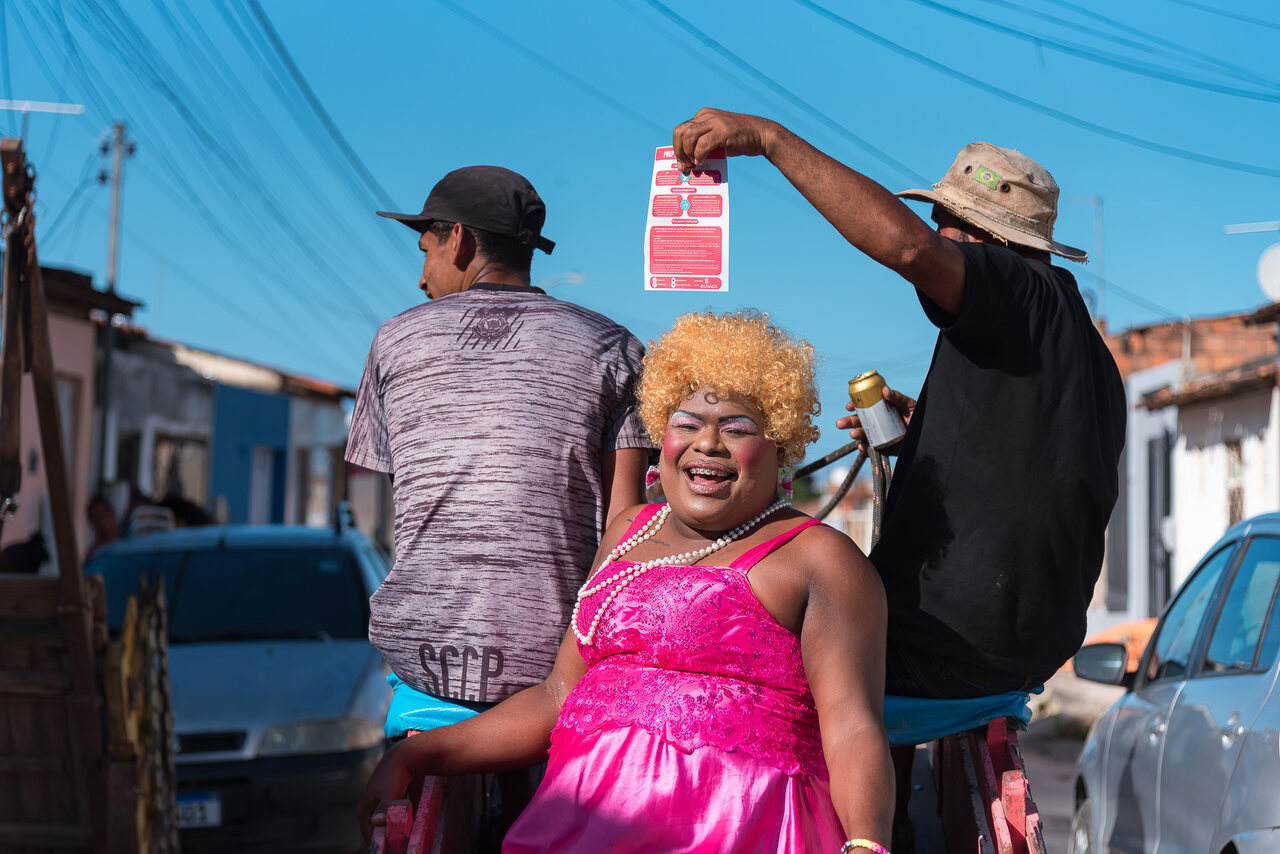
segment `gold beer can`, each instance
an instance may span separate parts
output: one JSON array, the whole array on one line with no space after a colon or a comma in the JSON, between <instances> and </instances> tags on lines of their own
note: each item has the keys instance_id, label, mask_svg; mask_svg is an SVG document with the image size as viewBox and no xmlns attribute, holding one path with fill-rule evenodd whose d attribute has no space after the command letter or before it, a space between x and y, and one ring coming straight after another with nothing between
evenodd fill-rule
<instances>
[{"instance_id":1,"label":"gold beer can","mask_svg":"<svg viewBox=\"0 0 1280 854\"><path fill-rule=\"evenodd\" d=\"M893 445L902 439L906 431L906 426L901 416L883 397L883 388L887 385L884 379L875 369L856 376L848 383L849 394L869 443L873 448L880 450Z\"/></svg>"}]
</instances>

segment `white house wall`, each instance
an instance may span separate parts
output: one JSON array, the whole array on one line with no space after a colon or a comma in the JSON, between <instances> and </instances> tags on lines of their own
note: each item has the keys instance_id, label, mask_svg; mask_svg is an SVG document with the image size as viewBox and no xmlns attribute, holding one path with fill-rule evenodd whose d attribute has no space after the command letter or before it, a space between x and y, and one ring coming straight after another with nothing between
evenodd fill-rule
<instances>
[{"instance_id":1,"label":"white house wall","mask_svg":"<svg viewBox=\"0 0 1280 854\"><path fill-rule=\"evenodd\" d=\"M146 495L155 491L154 468L157 437L162 436L211 444L214 400L213 383L192 368L177 361L169 347L139 340L129 348L113 351L110 375L110 409L106 426L104 472L107 481L123 479L138 487ZM136 435L140 439L135 471L120 471L116 451L123 435ZM202 505L208 500L206 495L187 496ZM209 472L205 471L195 481L207 485Z\"/></svg>"},{"instance_id":2,"label":"white house wall","mask_svg":"<svg viewBox=\"0 0 1280 854\"><path fill-rule=\"evenodd\" d=\"M1280 484L1276 483L1279 461L1277 421L1278 392L1275 387L1249 391L1234 397L1183 406L1179 412L1178 438L1174 453L1174 481L1175 549L1173 559L1173 583L1175 588L1186 579L1198 560L1228 527L1228 457L1225 442L1240 440L1243 469L1243 517L1280 508Z\"/></svg>"},{"instance_id":3,"label":"white house wall","mask_svg":"<svg viewBox=\"0 0 1280 854\"><path fill-rule=\"evenodd\" d=\"M83 555L86 544L86 508L92 476L91 439L92 429L96 342L95 328L85 321L50 312L49 329L55 380L67 379L73 381L76 389L76 399L72 401L59 400L60 410L64 402L72 402L71 412L60 411L64 435L72 438L67 459L72 517L78 554ZM43 532L47 549L52 556L55 552L53 530L48 516L46 472L31 376L25 373L21 379L20 460L22 467L22 484L17 496L18 510L4 523L2 545L7 546L26 540L38 531Z\"/></svg>"},{"instance_id":4,"label":"white house wall","mask_svg":"<svg viewBox=\"0 0 1280 854\"><path fill-rule=\"evenodd\" d=\"M1146 617L1149 613L1150 559L1147 528L1148 512L1148 442L1167 431L1171 435L1176 431L1177 413L1173 408L1150 410L1140 405L1146 395L1163 388L1177 389L1182 373L1182 362L1173 361L1129 375L1125 383L1128 408L1125 449L1121 464L1120 496L1108 527L1106 566L1097 588L1089 615L1089 631L1094 632L1118 623ZM1108 573L1124 573L1127 580L1127 601L1124 608L1110 609L1106 603Z\"/></svg>"},{"instance_id":5,"label":"white house wall","mask_svg":"<svg viewBox=\"0 0 1280 854\"><path fill-rule=\"evenodd\" d=\"M345 448L347 433L347 414L340 402L329 400L316 400L298 397L290 400L289 435L286 474L285 519L312 525L327 525L334 501L332 493L335 480L335 451ZM300 471L302 449L308 450L308 472ZM306 483L305 494L300 494L299 484Z\"/></svg>"}]
</instances>

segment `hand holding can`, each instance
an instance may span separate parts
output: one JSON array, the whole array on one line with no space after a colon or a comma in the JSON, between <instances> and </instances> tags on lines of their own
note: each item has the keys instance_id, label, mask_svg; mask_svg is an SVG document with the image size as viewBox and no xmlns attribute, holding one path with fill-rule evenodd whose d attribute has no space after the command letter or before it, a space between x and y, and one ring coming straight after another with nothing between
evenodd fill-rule
<instances>
[{"instance_id":1,"label":"hand holding can","mask_svg":"<svg viewBox=\"0 0 1280 854\"><path fill-rule=\"evenodd\" d=\"M884 399L885 379L873 369L849 381L849 392L852 403L868 442L874 449L883 450L896 444L905 436L906 426L901 414Z\"/></svg>"}]
</instances>

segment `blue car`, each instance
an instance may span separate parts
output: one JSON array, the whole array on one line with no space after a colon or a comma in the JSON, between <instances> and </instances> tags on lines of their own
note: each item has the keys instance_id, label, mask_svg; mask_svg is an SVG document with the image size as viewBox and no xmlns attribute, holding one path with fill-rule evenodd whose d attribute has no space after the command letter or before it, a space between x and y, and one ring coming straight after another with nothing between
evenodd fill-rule
<instances>
[{"instance_id":1,"label":"blue car","mask_svg":"<svg viewBox=\"0 0 1280 854\"><path fill-rule=\"evenodd\" d=\"M127 597L136 591L139 575L164 582L168 603L170 681L177 746L177 819L183 852L351 852L363 849L353 812L360 793L384 749L383 722L390 699L386 664L367 640L368 600L388 572L386 558L368 538L343 524L330 529L277 526L215 526L184 529L118 541L95 551L85 570L105 577L110 627L118 630Z\"/></svg>"}]
</instances>

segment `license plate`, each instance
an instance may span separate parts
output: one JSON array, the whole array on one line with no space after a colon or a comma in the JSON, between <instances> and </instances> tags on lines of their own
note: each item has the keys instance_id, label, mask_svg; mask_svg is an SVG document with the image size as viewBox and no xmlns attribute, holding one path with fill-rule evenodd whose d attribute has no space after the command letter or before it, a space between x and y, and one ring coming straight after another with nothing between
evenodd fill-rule
<instances>
[{"instance_id":1,"label":"license plate","mask_svg":"<svg viewBox=\"0 0 1280 854\"><path fill-rule=\"evenodd\" d=\"M220 826L222 822L220 793L215 791L195 791L191 792L178 792L176 798L176 820L178 828L212 827Z\"/></svg>"}]
</instances>

